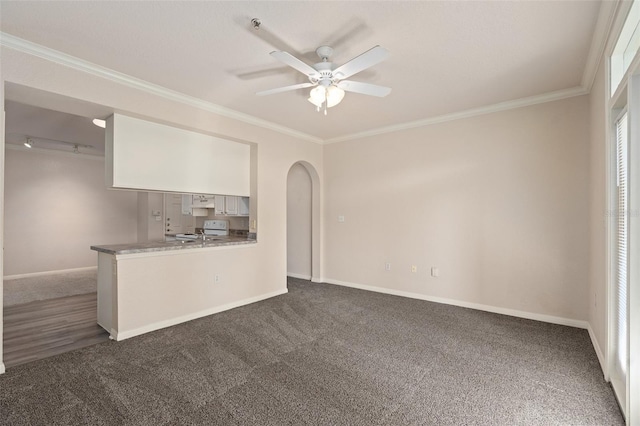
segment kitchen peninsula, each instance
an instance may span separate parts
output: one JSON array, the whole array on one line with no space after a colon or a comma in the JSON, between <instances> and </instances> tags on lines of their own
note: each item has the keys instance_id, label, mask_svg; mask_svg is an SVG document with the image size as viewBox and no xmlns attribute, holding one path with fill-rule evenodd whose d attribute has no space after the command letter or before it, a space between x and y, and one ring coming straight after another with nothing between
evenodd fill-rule
<instances>
[{"instance_id":1,"label":"kitchen peninsula","mask_svg":"<svg viewBox=\"0 0 640 426\"><path fill-rule=\"evenodd\" d=\"M235 300L233 289L227 284L242 279L247 265L238 265L238 250L253 250L257 245L254 233L248 237L233 236L208 238L204 241L177 241L91 246L98 254L98 324L109 332L111 338L118 341L260 300L262 297L250 300Z\"/></svg>"},{"instance_id":2,"label":"kitchen peninsula","mask_svg":"<svg viewBox=\"0 0 640 426\"><path fill-rule=\"evenodd\" d=\"M258 274L261 258L254 232L248 236L230 236L227 219L242 217L247 230L255 232L257 211L256 180L251 178L257 174L257 146L253 143L227 140L219 137L115 113L106 119L105 138L106 186L116 190L133 190L165 193L165 215L153 207L150 215L163 224L164 238L189 240L147 242L115 245L95 245L90 248L98 252L98 323L110 333L112 339L121 340L285 293L286 286L264 285L264 273ZM196 230L194 221L186 228L181 217L208 216L200 225L207 240L194 240ZM190 158L188 169L176 166L176 152L198 153ZM216 210L213 218L210 210L212 206Z\"/></svg>"}]
</instances>

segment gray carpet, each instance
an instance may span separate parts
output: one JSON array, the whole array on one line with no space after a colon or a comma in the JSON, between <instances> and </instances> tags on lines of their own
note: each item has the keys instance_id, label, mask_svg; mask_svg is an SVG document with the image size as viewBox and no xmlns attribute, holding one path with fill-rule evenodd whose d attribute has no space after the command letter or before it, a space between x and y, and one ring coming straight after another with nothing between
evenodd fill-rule
<instances>
[{"instance_id":1,"label":"gray carpet","mask_svg":"<svg viewBox=\"0 0 640 426\"><path fill-rule=\"evenodd\" d=\"M620 425L624 424L610 388L604 381L588 333L584 330L329 285L290 279L288 294L124 341L110 342L17 367L0 376L0 424L9 425L272 425Z\"/></svg>"},{"instance_id":2,"label":"gray carpet","mask_svg":"<svg viewBox=\"0 0 640 426\"><path fill-rule=\"evenodd\" d=\"M97 284L97 270L89 270L87 271L74 271L62 273L49 274L41 276L21 278L9 280L4 280L3 303L4 306L10 306L27 303L40 300L47 300L56 298L96 292Z\"/></svg>"}]
</instances>

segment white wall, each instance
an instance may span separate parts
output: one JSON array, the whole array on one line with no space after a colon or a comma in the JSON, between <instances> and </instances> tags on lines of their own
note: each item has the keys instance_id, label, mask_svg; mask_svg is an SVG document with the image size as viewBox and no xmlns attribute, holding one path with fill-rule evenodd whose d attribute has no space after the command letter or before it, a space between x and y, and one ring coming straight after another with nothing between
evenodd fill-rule
<instances>
[{"instance_id":1,"label":"white wall","mask_svg":"<svg viewBox=\"0 0 640 426\"><path fill-rule=\"evenodd\" d=\"M89 249L90 245L135 242L137 237L137 192L107 190L104 181L104 158L50 151L21 149L6 149L5 178L5 205L4 272L6 276L93 266L97 265L96 253Z\"/></svg>"},{"instance_id":2,"label":"white wall","mask_svg":"<svg viewBox=\"0 0 640 426\"><path fill-rule=\"evenodd\" d=\"M312 229L311 225L312 205L312 184L310 175L302 164L296 164L289 170L287 186L287 271L289 276L307 279L311 279L311 235Z\"/></svg>"},{"instance_id":3,"label":"white wall","mask_svg":"<svg viewBox=\"0 0 640 426\"><path fill-rule=\"evenodd\" d=\"M607 223L605 213L607 208L606 193L606 164L607 160L606 133L606 98L604 65L606 61L602 60L589 97L590 105L590 155L589 186L590 242L589 271L589 322L595 338L600 361L604 362L603 358L607 347L607 254L606 229Z\"/></svg>"},{"instance_id":4,"label":"white wall","mask_svg":"<svg viewBox=\"0 0 640 426\"><path fill-rule=\"evenodd\" d=\"M138 192L137 199L138 200L137 211L138 216L137 223L137 242L159 241L163 241L165 232L164 229L164 201L162 193L152 192ZM155 211L159 211L161 215L159 221L151 214Z\"/></svg>"},{"instance_id":5,"label":"white wall","mask_svg":"<svg viewBox=\"0 0 640 426\"><path fill-rule=\"evenodd\" d=\"M588 194L589 166L588 96L581 96L568 99L326 146L324 154L325 202L325 278L331 281L370 286L388 290L580 321L587 320L589 232ZM440 278L430 278L429 267L439 267ZM385 262L391 262L391 271L384 271ZM338 223L338 215L345 215L345 223ZM413 264L418 268L416 273L410 272Z\"/></svg>"}]
</instances>

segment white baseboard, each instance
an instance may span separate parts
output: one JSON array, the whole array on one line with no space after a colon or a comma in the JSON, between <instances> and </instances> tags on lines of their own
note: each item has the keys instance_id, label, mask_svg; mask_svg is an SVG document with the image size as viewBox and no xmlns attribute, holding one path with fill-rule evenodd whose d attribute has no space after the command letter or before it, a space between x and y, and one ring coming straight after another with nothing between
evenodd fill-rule
<instances>
[{"instance_id":1,"label":"white baseboard","mask_svg":"<svg viewBox=\"0 0 640 426\"><path fill-rule=\"evenodd\" d=\"M0 363L0 374L4 374L6 370L5 371L5 367L3 363L1 361Z\"/></svg>"},{"instance_id":2,"label":"white baseboard","mask_svg":"<svg viewBox=\"0 0 640 426\"><path fill-rule=\"evenodd\" d=\"M290 277L305 280L311 280L312 277L309 275L298 274L294 273L289 273L288 271L287 276Z\"/></svg>"},{"instance_id":3,"label":"white baseboard","mask_svg":"<svg viewBox=\"0 0 640 426\"><path fill-rule=\"evenodd\" d=\"M599 361L605 380L609 381L607 372L605 359L604 354L601 349L594 332L590 324L589 323L587 328L593 346Z\"/></svg>"},{"instance_id":4,"label":"white baseboard","mask_svg":"<svg viewBox=\"0 0 640 426\"><path fill-rule=\"evenodd\" d=\"M326 283L382 293L416 299L462 307L500 314L555 324L569 326L584 329L588 329L589 323L585 321L523 311L480 304L451 299L432 296L422 294L391 289L347 282L330 279L324 279Z\"/></svg>"},{"instance_id":5,"label":"white baseboard","mask_svg":"<svg viewBox=\"0 0 640 426\"><path fill-rule=\"evenodd\" d=\"M324 279L316 277L311 277L311 282L316 283L323 283L325 282Z\"/></svg>"},{"instance_id":6,"label":"white baseboard","mask_svg":"<svg viewBox=\"0 0 640 426\"><path fill-rule=\"evenodd\" d=\"M84 271L97 270L97 266L93 266L89 267L85 267L69 269L48 271L31 273L5 276L4 275L3 280L11 280L23 278L36 277L40 276L60 274L72 272L79 272Z\"/></svg>"},{"instance_id":7,"label":"white baseboard","mask_svg":"<svg viewBox=\"0 0 640 426\"><path fill-rule=\"evenodd\" d=\"M273 297L288 293L288 291L285 287L284 289L268 293L219 306L170 319L146 325L135 329L119 332L113 329L111 331L111 337L113 340L120 341L150 332L169 327L182 323L207 316L232 309L250 304Z\"/></svg>"}]
</instances>

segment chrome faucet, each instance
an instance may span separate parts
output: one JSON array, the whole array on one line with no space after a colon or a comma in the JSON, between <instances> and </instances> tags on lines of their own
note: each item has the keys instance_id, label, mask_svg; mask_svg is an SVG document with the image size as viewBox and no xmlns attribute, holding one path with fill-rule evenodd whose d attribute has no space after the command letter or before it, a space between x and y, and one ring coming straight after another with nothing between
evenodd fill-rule
<instances>
[{"instance_id":1,"label":"chrome faucet","mask_svg":"<svg viewBox=\"0 0 640 426\"><path fill-rule=\"evenodd\" d=\"M206 241L206 235L204 231L205 230L201 230L201 234L202 242L203 245Z\"/></svg>"}]
</instances>

